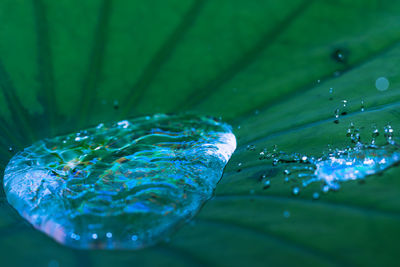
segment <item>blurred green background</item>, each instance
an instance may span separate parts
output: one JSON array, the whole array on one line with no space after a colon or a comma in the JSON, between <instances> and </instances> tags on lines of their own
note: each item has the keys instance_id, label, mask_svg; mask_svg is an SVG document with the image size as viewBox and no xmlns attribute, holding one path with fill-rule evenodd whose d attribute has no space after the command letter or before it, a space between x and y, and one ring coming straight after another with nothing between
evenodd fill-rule
<instances>
[{"instance_id":1,"label":"blurred green background","mask_svg":"<svg viewBox=\"0 0 400 267\"><path fill-rule=\"evenodd\" d=\"M0 266L203 266L286 266L335 265L394 266L398 264L400 228L400 168L393 168L380 175L368 177L365 184L355 182L345 183L340 191L327 194L314 202L311 196L318 186L308 188L295 197L290 194L290 186L282 182L282 175L265 162L258 159L258 151L277 145L281 150L319 155L329 147L342 148L350 144L345 135L351 121L361 128L364 141L369 139L372 125L381 129L388 121L395 130L400 128L400 77L398 68L400 60L400 2L385 0L272 0L266 1L212 0L150 0L144 1L122 0L1 0L0 5L0 155L2 172L12 155L35 140L79 130L98 123L146 114L188 112L217 116L231 124L238 139L238 148L217 187L214 198L206 204L196 218L163 243L141 251L80 251L61 246L23 221L7 203L2 190L0 209ZM340 118L339 124L333 124L335 108L342 108L342 100L348 100L347 115ZM383 75L391 82L388 90L382 92L375 89L375 80ZM259 178L264 172L271 176L271 188L264 190ZM246 150L247 145L256 145L256 151ZM362 100L366 111L361 112ZM242 163L240 173L237 164Z\"/></svg>"}]
</instances>

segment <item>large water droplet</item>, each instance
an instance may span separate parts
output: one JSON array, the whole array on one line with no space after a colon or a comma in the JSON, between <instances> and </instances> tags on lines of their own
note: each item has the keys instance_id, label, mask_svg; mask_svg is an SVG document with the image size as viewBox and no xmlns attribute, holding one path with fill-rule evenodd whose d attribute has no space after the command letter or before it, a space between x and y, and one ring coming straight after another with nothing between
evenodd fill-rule
<instances>
[{"instance_id":1,"label":"large water droplet","mask_svg":"<svg viewBox=\"0 0 400 267\"><path fill-rule=\"evenodd\" d=\"M389 85L389 80L385 77L380 77L376 79L375 84L376 88L380 91L384 91L388 89Z\"/></svg>"},{"instance_id":2,"label":"large water droplet","mask_svg":"<svg viewBox=\"0 0 400 267\"><path fill-rule=\"evenodd\" d=\"M236 140L228 125L207 117L186 115L175 116L155 115L120 122L113 124L103 124L81 132L39 141L14 156L5 170L4 185L8 200L12 206L36 228L46 233L60 243L79 248L136 249L151 245L165 238L180 225L195 215L204 202L210 198L215 187L222 175L223 169L236 147Z\"/></svg>"}]
</instances>

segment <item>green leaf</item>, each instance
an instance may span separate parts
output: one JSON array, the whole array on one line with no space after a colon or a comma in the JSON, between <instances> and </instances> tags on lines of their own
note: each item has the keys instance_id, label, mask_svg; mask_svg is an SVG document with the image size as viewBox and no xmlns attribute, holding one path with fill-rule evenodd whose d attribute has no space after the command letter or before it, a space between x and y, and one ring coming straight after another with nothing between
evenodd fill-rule
<instances>
[{"instance_id":1,"label":"green leaf","mask_svg":"<svg viewBox=\"0 0 400 267\"><path fill-rule=\"evenodd\" d=\"M114 121L120 118L160 112L190 112L220 116L232 125L238 140L238 148L217 187L214 198L205 204L195 220L176 232L169 241L141 251L77 251L59 245L24 222L5 201L3 191L0 212L0 252L3 266L93 266L171 265L175 266L202 265L230 266L347 265L393 266L397 264L400 214L400 169L395 167L381 174L368 177L365 184L350 182L343 184L340 191L323 195L315 202L311 197L318 185L311 186L296 197L290 194L290 187L267 162L258 160L258 151L277 145L282 151L321 155L328 147L343 148L351 144L344 135L351 121L361 128L362 139L369 141L372 125L382 128L389 121L395 130L400 129L400 77L398 70L400 54L400 2L385 0L339 0L333 1L291 0L283 1L181 0L159 1L101 0L97 1L45 0L19 1L3 0L0 4L0 158L3 169L14 152L38 139L78 130L103 121ZM335 110L342 107L342 100L348 100L347 115L341 117L338 125L333 123ZM381 92L375 88L375 80L382 75L390 81L389 89ZM258 176L265 172L271 172L271 188L264 190ZM246 150L248 144L256 145L256 151ZM342 51L344 58L337 58L337 51ZM361 100L366 110L361 113ZM243 170L237 172L239 161Z\"/></svg>"}]
</instances>

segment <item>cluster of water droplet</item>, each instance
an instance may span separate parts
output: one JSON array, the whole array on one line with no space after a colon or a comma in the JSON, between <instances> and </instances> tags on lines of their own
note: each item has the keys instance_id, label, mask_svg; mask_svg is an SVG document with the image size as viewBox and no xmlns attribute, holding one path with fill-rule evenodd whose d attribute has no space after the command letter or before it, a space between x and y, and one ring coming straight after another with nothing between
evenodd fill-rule
<instances>
[{"instance_id":1,"label":"cluster of water droplet","mask_svg":"<svg viewBox=\"0 0 400 267\"><path fill-rule=\"evenodd\" d=\"M281 173L285 183L291 184L291 191L293 195L299 195L301 190L314 183L320 183L320 191L316 191L312 194L312 198L316 200L320 198L320 192L325 193L338 190L342 182L350 180L357 180L364 181L365 177L382 171L392 166L400 161L400 146L394 141L394 131L390 123L383 127L383 133L384 141L380 140L380 145L377 138L381 136L379 128L375 125L372 126L371 135L371 141L362 143L361 138L361 130L354 123L350 123L346 133L351 145L343 149L334 149L330 148L320 156L316 157L298 153L294 153L290 154L279 150L276 144L270 148L264 148L260 150L258 156L259 160L265 160L270 162L273 168L277 168L281 170L273 173ZM260 178L263 189L268 189L271 185L271 180L273 176L263 173ZM246 147L248 151L255 151L256 147L253 144Z\"/></svg>"}]
</instances>

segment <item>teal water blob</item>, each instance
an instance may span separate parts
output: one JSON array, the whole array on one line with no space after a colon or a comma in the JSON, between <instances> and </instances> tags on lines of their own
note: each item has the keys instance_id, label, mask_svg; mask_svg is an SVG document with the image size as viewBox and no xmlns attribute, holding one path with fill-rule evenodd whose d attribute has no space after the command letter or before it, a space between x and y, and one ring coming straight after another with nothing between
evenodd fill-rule
<instances>
[{"instance_id":1,"label":"teal water blob","mask_svg":"<svg viewBox=\"0 0 400 267\"><path fill-rule=\"evenodd\" d=\"M137 249L152 245L166 238L181 225L193 217L199 209L211 196L222 175L224 168L236 147L236 140L229 125L205 116L183 115L167 115L159 114L110 124L101 124L96 127L67 135L39 141L15 155L6 167L4 178L4 186L8 201L16 210L36 228L44 232L60 243L77 248L86 249L92 248L111 249Z\"/></svg>"}]
</instances>

